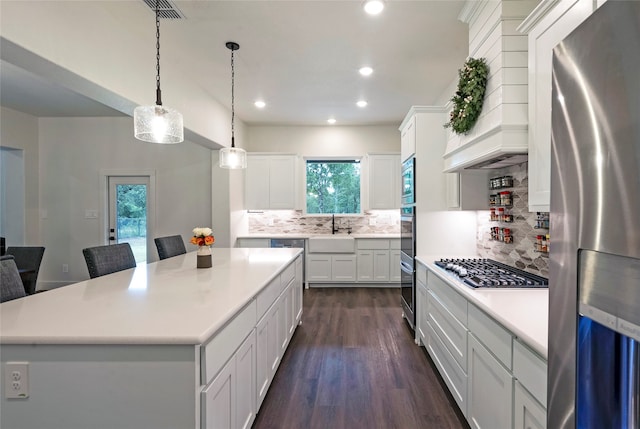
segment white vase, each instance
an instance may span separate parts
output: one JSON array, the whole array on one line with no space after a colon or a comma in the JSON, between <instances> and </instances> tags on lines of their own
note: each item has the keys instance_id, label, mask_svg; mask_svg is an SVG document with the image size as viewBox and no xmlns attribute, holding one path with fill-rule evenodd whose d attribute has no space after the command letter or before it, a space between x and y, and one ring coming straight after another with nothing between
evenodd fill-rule
<instances>
[{"instance_id":1,"label":"white vase","mask_svg":"<svg viewBox=\"0 0 640 429\"><path fill-rule=\"evenodd\" d=\"M212 254L210 246L206 246L206 245L204 246L199 246L197 251L197 255L202 256L210 255Z\"/></svg>"}]
</instances>

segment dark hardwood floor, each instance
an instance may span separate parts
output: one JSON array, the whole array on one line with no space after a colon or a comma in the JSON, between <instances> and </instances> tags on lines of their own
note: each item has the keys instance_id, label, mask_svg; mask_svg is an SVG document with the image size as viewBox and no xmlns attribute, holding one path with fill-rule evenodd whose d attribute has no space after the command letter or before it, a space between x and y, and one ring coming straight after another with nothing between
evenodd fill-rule
<instances>
[{"instance_id":1,"label":"dark hardwood floor","mask_svg":"<svg viewBox=\"0 0 640 429\"><path fill-rule=\"evenodd\" d=\"M469 428L449 395L424 349L415 345L412 332L402 317L399 289L383 288L313 288L305 290L303 324L298 327L252 428L309 428L338 429L345 428L452 429Z\"/></svg>"}]
</instances>

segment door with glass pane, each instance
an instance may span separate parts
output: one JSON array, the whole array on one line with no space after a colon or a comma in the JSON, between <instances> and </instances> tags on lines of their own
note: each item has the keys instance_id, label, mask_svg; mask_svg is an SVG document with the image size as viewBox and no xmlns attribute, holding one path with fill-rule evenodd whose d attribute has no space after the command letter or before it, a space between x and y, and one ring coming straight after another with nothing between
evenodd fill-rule
<instances>
[{"instance_id":1,"label":"door with glass pane","mask_svg":"<svg viewBox=\"0 0 640 429\"><path fill-rule=\"evenodd\" d=\"M109 194L109 240L110 244L121 243L129 243L132 249L137 263L146 262L152 234L150 221L152 217L150 211L151 205L150 180L148 176L108 176Z\"/></svg>"}]
</instances>

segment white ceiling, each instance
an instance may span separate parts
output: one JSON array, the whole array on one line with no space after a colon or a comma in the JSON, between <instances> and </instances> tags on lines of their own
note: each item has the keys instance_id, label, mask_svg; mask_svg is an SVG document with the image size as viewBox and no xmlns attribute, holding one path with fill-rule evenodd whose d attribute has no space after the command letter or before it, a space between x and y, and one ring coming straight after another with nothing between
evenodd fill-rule
<instances>
[{"instance_id":1,"label":"white ceiling","mask_svg":"<svg viewBox=\"0 0 640 429\"><path fill-rule=\"evenodd\" d=\"M429 105L441 102L468 53L468 26L457 19L465 2L456 0L388 0L381 16L369 16L363 12L361 0L224 1L176 0L175 4L185 19L161 21L161 61L179 62L188 77L228 108L231 104L230 51L223 46L229 39L241 45L236 54L235 106L237 118L248 124L323 125L330 116L336 117L337 125L399 124L411 105ZM3 106L38 116L114 116L122 113L95 102L3 61L0 76L0 101ZM155 29L153 11L145 6L142 0L105 1L105 13L122 15L122 25L137 26L131 33L139 33L146 25L152 33ZM362 64L374 67L374 74L365 79L357 71ZM61 7L73 14L74 1L59 1ZM260 111L252 104L258 97L266 101L267 107ZM170 98L177 95L163 93L163 102L171 107ZM367 108L359 108L355 104L360 98L369 102Z\"/></svg>"}]
</instances>

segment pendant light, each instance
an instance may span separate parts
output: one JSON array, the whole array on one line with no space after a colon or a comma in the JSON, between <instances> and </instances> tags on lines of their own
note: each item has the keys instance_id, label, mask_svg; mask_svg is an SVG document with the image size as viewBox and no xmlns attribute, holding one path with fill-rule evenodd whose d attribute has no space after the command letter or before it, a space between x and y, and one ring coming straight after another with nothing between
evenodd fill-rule
<instances>
[{"instance_id":1,"label":"pendant light","mask_svg":"<svg viewBox=\"0 0 640 429\"><path fill-rule=\"evenodd\" d=\"M134 134L137 139L148 142L166 144L180 143L184 140L183 121L182 114L175 110L162 105L160 83L160 37L159 0L156 0L155 14L156 18L156 102L155 106L139 106L134 109Z\"/></svg>"},{"instance_id":2,"label":"pendant light","mask_svg":"<svg viewBox=\"0 0 640 429\"><path fill-rule=\"evenodd\" d=\"M247 165L247 158L246 151L240 148L235 148L234 133L234 120L235 116L234 105L235 100L234 93L234 80L235 76L234 65L234 51L238 50L240 46L234 42L227 42L226 47L231 50L231 130L231 147L226 147L219 150L219 167L230 169L244 169Z\"/></svg>"}]
</instances>

